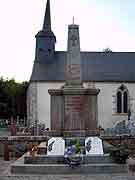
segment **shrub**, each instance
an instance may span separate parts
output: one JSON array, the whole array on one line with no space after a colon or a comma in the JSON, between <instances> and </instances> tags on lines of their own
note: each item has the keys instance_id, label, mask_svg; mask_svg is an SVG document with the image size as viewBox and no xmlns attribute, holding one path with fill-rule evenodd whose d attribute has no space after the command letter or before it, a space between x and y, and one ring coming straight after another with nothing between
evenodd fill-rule
<instances>
[{"instance_id":1,"label":"shrub","mask_svg":"<svg viewBox=\"0 0 135 180\"><path fill-rule=\"evenodd\" d=\"M76 153L79 153L81 149L80 142L78 140L75 145L76 151Z\"/></svg>"},{"instance_id":2,"label":"shrub","mask_svg":"<svg viewBox=\"0 0 135 180\"><path fill-rule=\"evenodd\" d=\"M119 144L118 146L111 149L110 152L110 157L117 163L121 163L119 164L126 163L126 161L129 155L129 150L126 146Z\"/></svg>"}]
</instances>

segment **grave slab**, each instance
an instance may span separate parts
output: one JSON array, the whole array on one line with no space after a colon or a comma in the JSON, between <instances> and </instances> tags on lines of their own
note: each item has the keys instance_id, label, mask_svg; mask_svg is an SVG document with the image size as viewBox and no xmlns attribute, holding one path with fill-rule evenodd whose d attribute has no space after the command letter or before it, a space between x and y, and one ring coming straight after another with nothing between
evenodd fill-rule
<instances>
[{"instance_id":1,"label":"grave slab","mask_svg":"<svg viewBox=\"0 0 135 180\"><path fill-rule=\"evenodd\" d=\"M47 155L51 156L56 155L64 155L65 147L65 140L61 137L52 137L52 138L48 140L48 142Z\"/></svg>"},{"instance_id":2,"label":"grave slab","mask_svg":"<svg viewBox=\"0 0 135 180\"><path fill-rule=\"evenodd\" d=\"M103 155L104 153L103 152L103 148L102 141L99 137L95 136L97 137L87 137L85 140L86 155Z\"/></svg>"}]
</instances>

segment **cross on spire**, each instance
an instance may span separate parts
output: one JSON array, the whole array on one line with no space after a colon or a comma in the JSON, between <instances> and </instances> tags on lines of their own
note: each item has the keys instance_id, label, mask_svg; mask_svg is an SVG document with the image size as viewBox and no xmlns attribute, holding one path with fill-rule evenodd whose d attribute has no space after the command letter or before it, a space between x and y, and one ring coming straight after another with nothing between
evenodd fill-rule
<instances>
[{"instance_id":1,"label":"cross on spire","mask_svg":"<svg viewBox=\"0 0 135 180\"><path fill-rule=\"evenodd\" d=\"M74 20L75 20L73 15L73 19L71 20L73 20L73 24L74 24Z\"/></svg>"}]
</instances>

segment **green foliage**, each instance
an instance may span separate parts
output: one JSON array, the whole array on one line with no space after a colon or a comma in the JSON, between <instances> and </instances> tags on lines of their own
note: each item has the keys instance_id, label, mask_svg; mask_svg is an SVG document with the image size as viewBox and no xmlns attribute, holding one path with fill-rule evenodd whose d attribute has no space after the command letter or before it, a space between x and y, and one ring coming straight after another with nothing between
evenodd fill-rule
<instances>
[{"instance_id":1,"label":"green foliage","mask_svg":"<svg viewBox=\"0 0 135 180\"><path fill-rule=\"evenodd\" d=\"M1 77L0 80L0 118L10 118L12 116L19 116L21 118L26 117L26 93L28 85L28 82L17 83L14 79L8 80L7 78L6 80Z\"/></svg>"},{"instance_id":2,"label":"green foliage","mask_svg":"<svg viewBox=\"0 0 135 180\"><path fill-rule=\"evenodd\" d=\"M68 145L71 146L75 146L75 153L79 153L81 149L81 145L79 140L74 139L70 140L70 141Z\"/></svg>"},{"instance_id":3,"label":"green foliage","mask_svg":"<svg viewBox=\"0 0 135 180\"><path fill-rule=\"evenodd\" d=\"M81 146L79 141L77 141L75 145L76 149L76 153L79 153L81 149Z\"/></svg>"},{"instance_id":4,"label":"green foliage","mask_svg":"<svg viewBox=\"0 0 135 180\"><path fill-rule=\"evenodd\" d=\"M121 163L126 163L126 159L128 158L129 154L129 149L124 145L119 144L118 146L111 149L110 152L110 158L111 156L113 160L114 159L115 162L118 163L123 164Z\"/></svg>"}]
</instances>

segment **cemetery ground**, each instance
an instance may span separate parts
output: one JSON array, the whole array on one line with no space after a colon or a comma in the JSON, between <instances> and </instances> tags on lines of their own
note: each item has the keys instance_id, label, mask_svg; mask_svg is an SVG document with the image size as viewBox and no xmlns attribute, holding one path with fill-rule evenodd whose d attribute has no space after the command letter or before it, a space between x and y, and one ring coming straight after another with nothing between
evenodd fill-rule
<instances>
[{"instance_id":1,"label":"cemetery ground","mask_svg":"<svg viewBox=\"0 0 135 180\"><path fill-rule=\"evenodd\" d=\"M5 161L2 156L2 158L0 158L0 180L102 180L135 180L135 174L124 173L118 174L119 173L111 174L107 173L103 174L67 174L69 175L64 174L56 175L57 174L50 175L52 174L43 175L23 174L11 174L10 167L10 165L16 161L16 159L11 157L9 161Z\"/></svg>"},{"instance_id":2,"label":"cemetery ground","mask_svg":"<svg viewBox=\"0 0 135 180\"><path fill-rule=\"evenodd\" d=\"M13 159L9 161L4 161L3 158L0 158L0 180L102 180L134 180L135 178L135 176L131 174L85 174L81 175L81 174L65 175L61 174L63 175L24 175L26 174L15 175L10 173L10 165L16 160L14 159Z\"/></svg>"},{"instance_id":3,"label":"cemetery ground","mask_svg":"<svg viewBox=\"0 0 135 180\"><path fill-rule=\"evenodd\" d=\"M71 174L65 175L67 174L55 175L50 175L52 174L47 175L43 175L21 174L11 174L10 169L10 165L15 162L16 158L10 158L10 160L8 161L4 161L4 159L2 156L0 159L0 180L69 180L67 179L74 180L108 180L135 180L135 174L124 173L118 174L119 173L113 174L106 173L104 174ZM4 134L3 134L0 136L5 135L5 131Z\"/></svg>"}]
</instances>

